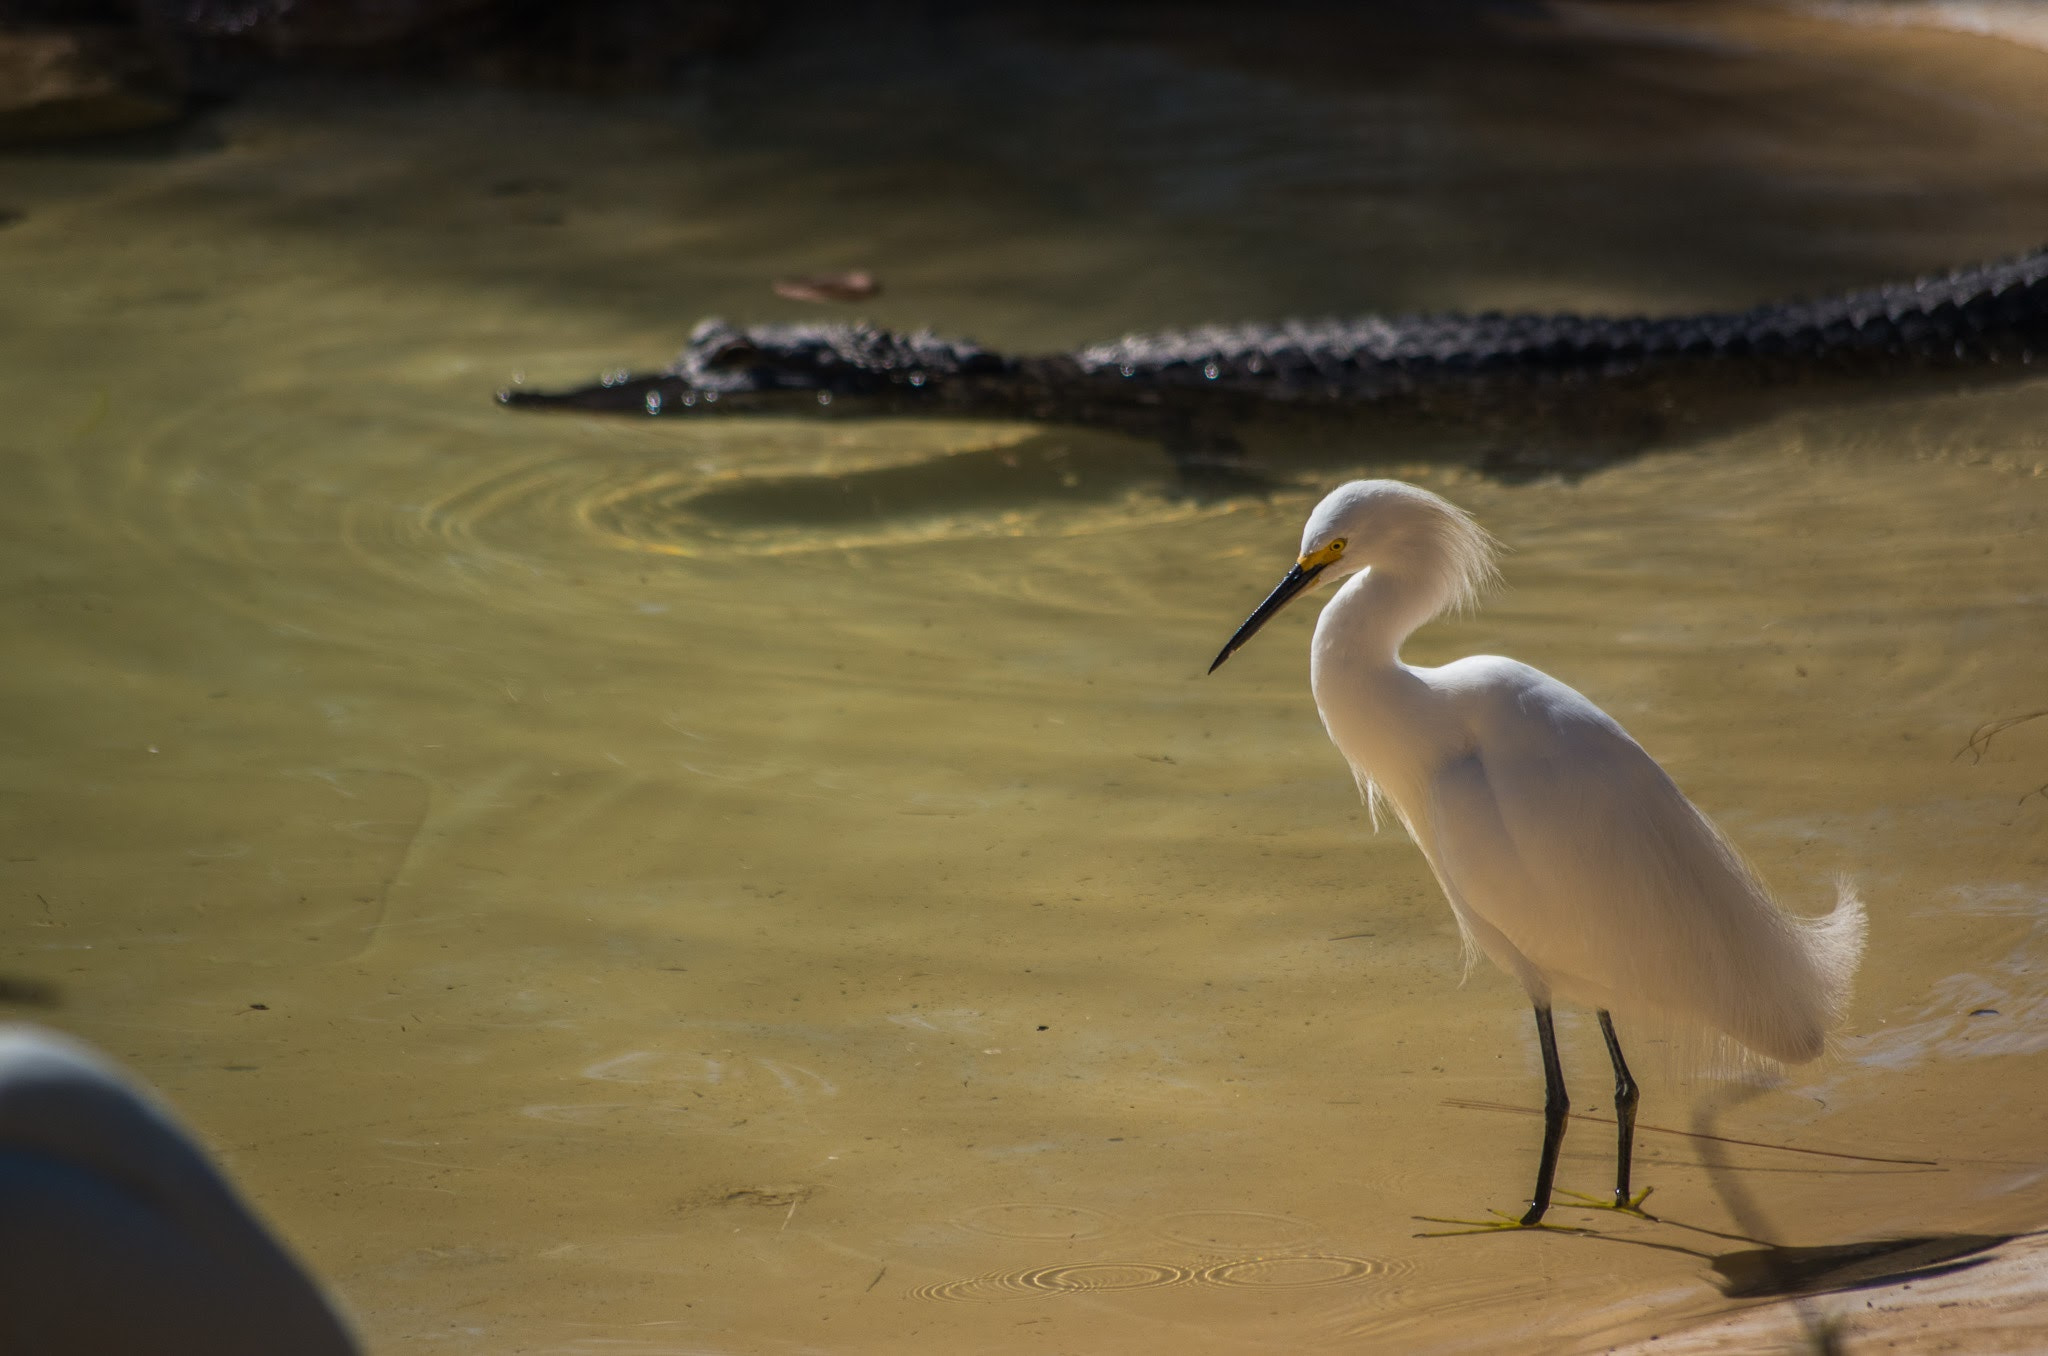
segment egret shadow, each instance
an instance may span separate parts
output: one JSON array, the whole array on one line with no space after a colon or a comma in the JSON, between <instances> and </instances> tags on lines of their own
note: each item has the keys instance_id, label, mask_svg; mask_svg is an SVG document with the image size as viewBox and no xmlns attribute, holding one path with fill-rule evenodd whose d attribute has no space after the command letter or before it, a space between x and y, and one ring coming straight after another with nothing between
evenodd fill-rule
<instances>
[{"instance_id":1,"label":"egret shadow","mask_svg":"<svg viewBox=\"0 0 2048 1356\"><path fill-rule=\"evenodd\" d=\"M1684 1254L1704 1260L1715 1274L1717 1288L1728 1299L1795 1298L1878 1288L1965 1272L1990 1261L1989 1252L2015 1239L2036 1236L2028 1233L1919 1235L1813 1246L1782 1246L1746 1239L1759 1245L1720 1253L1675 1243L1605 1233L1596 1229L1576 1228L1568 1232L1603 1241ZM1720 1238L1737 1237L1667 1216L1654 1216L1654 1223Z\"/></svg>"},{"instance_id":2,"label":"egret shadow","mask_svg":"<svg viewBox=\"0 0 2048 1356\"><path fill-rule=\"evenodd\" d=\"M1764 1169L1731 1163L1728 1147L1760 1148L1805 1157L1844 1160L1846 1171L1891 1173L1947 1170L1936 1161L1822 1150L1729 1137L1710 1131L1719 1102L1732 1107L1764 1090L1747 1084L1701 1104L1691 1131L1639 1123L1640 1132L1692 1140L1720 1196L1742 1232L1716 1230L1665 1215L1643 1215L1646 1220L1707 1237L1752 1245L1724 1252L1576 1227L1570 1231L1592 1239L1695 1256L1710 1266L1722 1295L1731 1299L1792 1298L1882 1287L1967 1271L1987 1262L1990 1251L2016 1239L2038 1236L2041 1232L1923 1234L1822 1245L1781 1245L1765 1241L1769 1225L1741 1176ZM1447 1106L1538 1116L1536 1108L1464 1099L1446 1099ZM1611 1125L1611 1118L1575 1112L1571 1120Z\"/></svg>"},{"instance_id":3,"label":"egret shadow","mask_svg":"<svg viewBox=\"0 0 2048 1356\"><path fill-rule=\"evenodd\" d=\"M1729 1298L1779 1298L1875 1288L1963 1272L1984 1264L1988 1251L2025 1235L1956 1233L1892 1238L1832 1245L1791 1247L1771 1245L1721 1254L1709 1259L1723 1294Z\"/></svg>"}]
</instances>

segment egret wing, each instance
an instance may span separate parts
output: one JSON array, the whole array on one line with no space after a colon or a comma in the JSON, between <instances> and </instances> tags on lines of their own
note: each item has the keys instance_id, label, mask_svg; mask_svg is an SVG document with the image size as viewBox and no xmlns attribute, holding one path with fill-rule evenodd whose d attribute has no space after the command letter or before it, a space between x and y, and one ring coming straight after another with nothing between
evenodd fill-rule
<instances>
[{"instance_id":1,"label":"egret wing","mask_svg":"<svg viewBox=\"0 0 2048 1356\"><path fill-rule=\"evenodd\" d=\"M1500 962L1487 934L1493 931L1513 952L1510 971L1533 972L1558 996L1602 1007L1662 1011L1715 1026L1763 1054L1795 1060L1819 1053L1828 1002L1799 924L1782 914L1736 850L1622 728L1579 694L1530 668L1514 665L1516 672L1475 703L1472 747L1438 767L1430 785L1431 859L1455 905L1480 923L1473 938Z\"/></svg>"}]
</instances>

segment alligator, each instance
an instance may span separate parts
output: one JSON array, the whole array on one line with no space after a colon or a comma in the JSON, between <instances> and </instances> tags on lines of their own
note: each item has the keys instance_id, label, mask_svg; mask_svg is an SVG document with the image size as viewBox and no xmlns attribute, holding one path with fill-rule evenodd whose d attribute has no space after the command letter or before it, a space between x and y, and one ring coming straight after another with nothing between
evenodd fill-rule
<instances>
[{"instance_id":1,"label":"alligator","mask_svg":"<svg viewBox=\"0 0 2048 1356\"><path fill-rule=\"evenodd\" d=\"M1733 312L1614 317L1567 314L1430 314L1212 327L1125 337L1062 354L1013 356L925 331L903 333L861 323L738 326L706 319L671 368L650 374L611 373L597 384L562 392L500 391L506 406L662 416L756 414L976 417L1085 426L1158 439L1185 471L1231 473L1251 467L1243 439L1276 426L1333 428L1353 447L1363 433L1402 441L1448 438L1478 450L1496 470L1553 468L1564 449L1593 462L1631 454L1675 435L1757 418L1788 405L1908 389L1949 389L2037 376L2036 354L2048 354L2048 247L2018 258L1919 280Z\"/></svg>"}]
</instances>

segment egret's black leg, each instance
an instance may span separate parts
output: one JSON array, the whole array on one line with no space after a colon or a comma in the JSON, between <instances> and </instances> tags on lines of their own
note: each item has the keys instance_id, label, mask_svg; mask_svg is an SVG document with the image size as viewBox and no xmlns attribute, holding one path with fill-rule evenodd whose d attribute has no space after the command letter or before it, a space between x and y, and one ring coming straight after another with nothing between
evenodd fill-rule
<instances>
[{"instance_id":1,"label":"egret's black leg","mask_svg":"<svg viewBox=\"0 0 2048 1356\"><path fill-rule=\"evenodd\" d=\"M1630 1209L1633 1205L1630 1189L1633 1138L1639 1092L1625 1061L1608 1012L1599 1009L1598 1018L1615 1074L1614 1109L1618 1128L1617 1175L1614 1201L1617 1208Z\"/></svg>"},{"instance_id":2,"label":"egret's black leg","mask_svg":"<svg viewBox=\"0 0 2048 1356\"><path fill-rule=\"evenodd\" d=\"M1534 1010L1543 1061L1546 1085L1545 1128L1538 1174L1531 1206L1519 1222L1525 1227L1538 1224L1548 1208L1563 1135L1568 1118L1569 1104L1556 1045L1551 1007L1539 1003Z\"/></svg>"}]
</instances>

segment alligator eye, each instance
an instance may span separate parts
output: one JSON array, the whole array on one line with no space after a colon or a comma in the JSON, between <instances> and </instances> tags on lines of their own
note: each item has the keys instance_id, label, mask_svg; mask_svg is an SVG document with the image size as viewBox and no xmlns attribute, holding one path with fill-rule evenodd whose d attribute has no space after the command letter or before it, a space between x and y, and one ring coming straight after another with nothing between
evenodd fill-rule
<instances>
[{"instance_id":1,"label":"alligator eye","mask_svg":"<svg viewBox=\"0 0 2048 1356\"><path fill-rule=\"evenodd\" d=\"M764 360L761 351L752 344L743 340L734 340L719 347L704 360L704 365L712 369L727 370L752 367Z\"/></svg>"}]
</instances>

